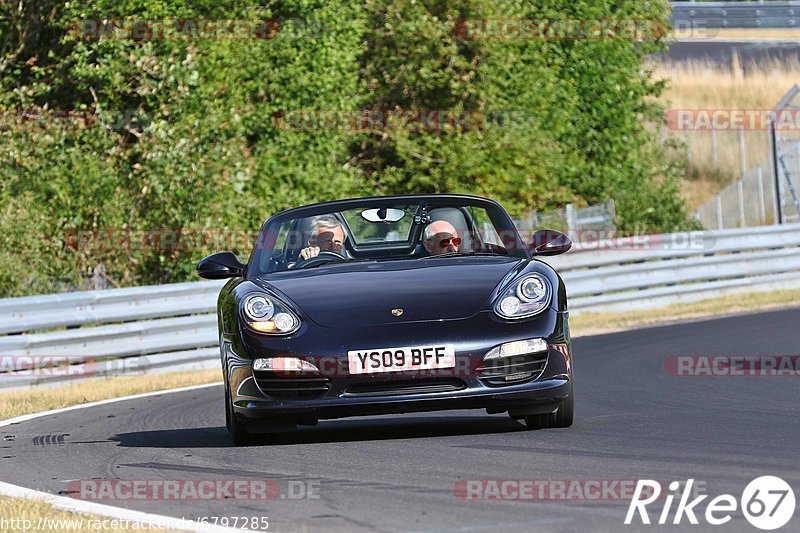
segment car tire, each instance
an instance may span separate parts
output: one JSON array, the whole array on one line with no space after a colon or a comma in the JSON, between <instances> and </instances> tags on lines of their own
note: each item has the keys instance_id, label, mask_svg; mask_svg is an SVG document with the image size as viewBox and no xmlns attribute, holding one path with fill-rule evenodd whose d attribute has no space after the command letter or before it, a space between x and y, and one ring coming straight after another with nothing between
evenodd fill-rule
<instances>
[{"instance_id":1,"label":"car tire","mask_svg":"<svg viewBox=\"0 0 800 533\"><path fill-rule=\"evenodd\" d=\"M234 446L246 446L254 443L254 438L248 431L246 425L240 421L236 419L233 409L230 391L226 385L225 390L225 401L226 423L230 436L232 442Z\"/></svg>"},{"instance_id":2,"label":"car tire","mask_svg":"<svg viewBox=\"0 0 800 533\"><path fill-rule=\"evenodd\" d=\"M225 404L225 415L226 427L229 433L230 431L231 433L231 416L230 411L228 407L227 392L227 388L226 386L225 393L226 397Z\"/></svg>"},{"instance_id":3,"label":"car tire","mask_svg":"<svg viewBox=\"0 0 800 533\"><path fill-rule=\"evenodd\" d=\"M554 413L528 415L524 417L527 428L533 430L555 428L564 428L572 426L574 419L574 392L571 391L567 399L561 401L557 409Z\"/></svg>"}]
</instances>

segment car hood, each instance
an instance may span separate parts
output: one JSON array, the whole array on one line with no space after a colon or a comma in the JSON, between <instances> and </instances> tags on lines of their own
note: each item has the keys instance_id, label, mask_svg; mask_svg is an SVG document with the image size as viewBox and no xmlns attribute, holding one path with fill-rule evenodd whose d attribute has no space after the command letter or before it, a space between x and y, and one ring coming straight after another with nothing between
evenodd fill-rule
<instances>
[{"instance_id":1,"label":"car hood","mask_svg":"<svg viewBox=\"0 0 800 533\"><path fill-rule=\"evenodd\" d=\"M520 263L521 259L502 257L464 257L457 258L357 263L338 263L303 271L274 274L260 282L277 290L297 305L312 320L323 327L347 327L353 325L375 325L419 321L460 319L472 316L481 310L494 289L513 268ZM402 309L402 314L395 316L393 310Z\"/></svg>"}]
</instances>

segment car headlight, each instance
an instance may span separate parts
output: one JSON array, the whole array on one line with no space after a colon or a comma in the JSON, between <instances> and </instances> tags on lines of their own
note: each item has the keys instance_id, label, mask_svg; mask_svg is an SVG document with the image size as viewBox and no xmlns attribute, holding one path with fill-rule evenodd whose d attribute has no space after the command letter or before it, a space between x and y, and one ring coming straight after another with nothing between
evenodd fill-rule
<instances>
[{"instance_id":1,"label":"car headlight","mask_svg":"<svg viewBox=\"0 0 800 533\"><path fill-rule=\"evenodd\" d=\"M525 276L518 281L514 282L505 290L498 297L494 306L495 313L505 319L519 319L533 316L544 310L550 304L552 289L548 280L540 274L530 274Z\"/></svg>"},{"instance_id":2,"label":"car headlight","mask_svg":"<svg viewBox=\"0 0 800 533\"><path fill-rule=\"evenodd\" d=\"M274 297L258 293L246 296L241 302L241 311L245 324L253 331L264 334L285 335L292 333L300 327L300 320L288 306Z\"/></svg>"}]
</instances>

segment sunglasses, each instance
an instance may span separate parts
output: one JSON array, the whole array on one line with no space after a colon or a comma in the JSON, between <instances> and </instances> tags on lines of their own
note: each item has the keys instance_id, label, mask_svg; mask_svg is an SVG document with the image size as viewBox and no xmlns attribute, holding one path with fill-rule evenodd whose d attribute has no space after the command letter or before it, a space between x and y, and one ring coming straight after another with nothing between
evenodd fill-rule
<instances>
[{"instance_id":1,"label":"sunglasses","mask_svg":"<svg viewBox=\"0 0 800 533\"><path fill-rule=\"evenodd\" d=\"M317 244L328 246L332 244L338 246L342 246L344 241L336 239L338 240L336 240L328 238L324 238L322 239L318 239L316 240Z\"/></svg>"},{"instance_id":2,"label":"sunglasses","mask_svg":"<svg viewBox=\"0 0 800 533\"><path fill-rule=\"evenodd\" d=\"M458 246L462 243L462 239L458 237L452 237L454 238L442 239L439 243L439 244L441 248L445 248L450 245L451 242L454 246Z\"/></svg>"}]
</instances>

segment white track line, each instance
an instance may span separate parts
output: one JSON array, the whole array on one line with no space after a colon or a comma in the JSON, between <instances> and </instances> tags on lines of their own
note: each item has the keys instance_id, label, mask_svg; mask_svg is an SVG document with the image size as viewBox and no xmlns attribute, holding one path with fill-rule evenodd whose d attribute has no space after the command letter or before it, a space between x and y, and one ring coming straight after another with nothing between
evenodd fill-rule
<instances>
[{"instance_id":1,"label":"white track line","mask_svg":"<svg viewBox=\"0 0 800 533\"><path fill-rule=\"evenodd\" d=\"M147 524L160 528L168 528L178 530L217 533L247 532L247 530L238 529L162 515L153 514L56 495L7 483L0 482L0 495L39 500L43 501L57 508L73 512L94 514L141 524ZM145 393L109 399L31 414L24 415L0 421L0 427L6 427L15 424L55 414L130 400L154 396L202 389L220 385L220 383L213 383Z\"/></svg>"}]
</instances>

